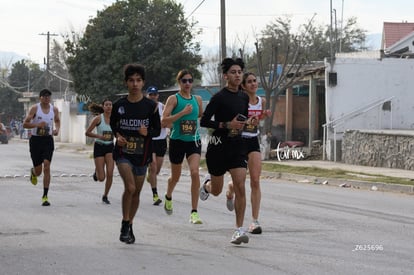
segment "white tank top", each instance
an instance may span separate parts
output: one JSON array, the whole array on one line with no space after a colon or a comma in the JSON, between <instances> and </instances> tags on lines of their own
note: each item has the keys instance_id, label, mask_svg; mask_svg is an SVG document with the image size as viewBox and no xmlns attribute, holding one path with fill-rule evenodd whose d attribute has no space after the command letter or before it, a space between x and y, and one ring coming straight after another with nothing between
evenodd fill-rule
<instances>
[{"instance_id":1,"label":"white tank top","mask_svg":"<svg viewBox=\"0 0 414 275\"><path fill-rule=\"evenodd\" d=\"M255 115L259 117L260 117L263 111L262 100L263 99L259 96L257 96L258 102L255 104L251 104L249 103L248 113L248 117L254 116ZM242 134L242 136L247 137L254 137L259 135L259 131L258 126L246 126L243 131Z\"/></svg>"},{"instance_id":2,"label":"white tank top","mask_svg":"<svg viewBox=\"0 0 414 275\"><path fill-rule=\"evenodd\" d=\"M167 135L167 128L161 128L161 131L159 136L151 138L154 140L159 140L166 139ZM160 102L158 102L158 109L160 117L161 119L164 109L164 104Z\"/></svg>"},{"instance_id":3,"label":"white tank top","mask_svg":"<svg viewBox=\"0 0 414 275\"><path fill-rule=\"evenodd\" d=\"M32 135L37 136L48 136L52 135L53 131L54 118L54 114L53 105L49 104L50 108L49 109L49 113L45 114L42 110L40 103L37 103L37 109L35 117L32 119L32 123L39 124L37 123L43 122L43 121L47 123L47 126L44 128L39 128L39 129L36 127L32 129Z\"/></svg>"}]
</instances>

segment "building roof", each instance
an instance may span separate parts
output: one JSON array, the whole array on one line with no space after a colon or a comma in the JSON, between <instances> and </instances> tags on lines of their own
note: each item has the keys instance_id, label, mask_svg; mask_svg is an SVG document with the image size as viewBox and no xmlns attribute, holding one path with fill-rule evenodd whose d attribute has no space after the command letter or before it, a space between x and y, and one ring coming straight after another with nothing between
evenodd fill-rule
<instances>
[{"instance_id":1,"label":"building roof","mask_svg":"<svg viewBox=\"0 0 414 275\"><path fill-rule=\"evenodd\" d=\"M414 23L402 22L398 23L392 22L384 22L382 38L382 48L383 50L388 48L392 46L399 41L408 35L414 32Z\"/></svg>"}]
</instances>

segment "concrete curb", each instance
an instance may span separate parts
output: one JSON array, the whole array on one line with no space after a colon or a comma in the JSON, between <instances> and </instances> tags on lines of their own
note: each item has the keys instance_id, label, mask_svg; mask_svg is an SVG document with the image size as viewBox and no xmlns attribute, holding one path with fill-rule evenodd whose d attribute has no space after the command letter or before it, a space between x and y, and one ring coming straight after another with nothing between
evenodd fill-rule
<instances>
[{"instance_id":1,"label":"concrete curb","mask_svg":"<svg viewBox=\"0 0 414 275\"><path fill-rule=\"evenodd\" d=\"M414 186L408 185L394 184L379 182L373 182L354 180L331 178L321 178L312 176L296 174L264 171L262 170L261 178L271 178L282 179L298 183L311 184L324 185L333 186L341 188L352 188L368 190L376 191L389 192L402 193L412 195L414 195Z\"/></svg>"}]
</instances>

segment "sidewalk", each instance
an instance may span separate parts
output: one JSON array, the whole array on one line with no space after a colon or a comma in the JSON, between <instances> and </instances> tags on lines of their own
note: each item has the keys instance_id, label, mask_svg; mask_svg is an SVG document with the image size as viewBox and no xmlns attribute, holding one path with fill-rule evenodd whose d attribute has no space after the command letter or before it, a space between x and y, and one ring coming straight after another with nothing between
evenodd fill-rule
<instances>
[{"instance_id":1,"label":"sidewalk","mask_svg":"<svg viewBox=\"0 0 414 275\"><path fill-rule=\"evenodd\" d=\"M404 178L409 179L414 181L414 171L412 170L395 169L391 168L376 167L362 166L347 164L340 162L327 161L317 160L297 160L279 161L273 160L275 161L265 161L263 162L276 163L282 165L286 165L300 167L313 167L325 169L339 169L343 170L357 173L361 173L375 175L379 175L393 177Z\"/></svg>"},{"instance_id":2,"label":"sidewalk","mask_svg":"<svg viewBox=\"0 0 414 275\"><path fill-rule=\"evenodd\" d=\"M352 165L339 162L335 162L318 160L298 160L278 161L272 160L274 161L262 161L265 163L276 163L280 165L283 165L299 167L312 167L324 169L338 169L350 172L351 173L359 174L363 173L365 175L360 175L360 180L335 179L329 178L317 178L313 176L302 175L282 173L270 173L263 170L261 175L281 178L293 181L305 183L322 184L326 183L330 185L334 185L344 187L349 187L365 189L369 189L375 191L388 191L414 195L414 185L408 185L394 184L383 182L374 182L364 181L364 177L369 177L369 175L376 175L394 177L408 179L414 183L414 171L410 170L396 169L379 167L375 167Z\"/></svg>"}]
</instances>

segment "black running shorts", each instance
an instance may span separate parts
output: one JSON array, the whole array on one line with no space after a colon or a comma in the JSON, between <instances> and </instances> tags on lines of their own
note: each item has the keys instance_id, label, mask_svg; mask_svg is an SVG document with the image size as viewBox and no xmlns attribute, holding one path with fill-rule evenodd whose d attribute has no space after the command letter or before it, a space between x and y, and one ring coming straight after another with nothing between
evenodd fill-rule
<instances>
[{"instance_id":1,"label":"black running shorts","mask_svg":"<svg viewBox=\"0 0 414 275\"><path fill-rule=\"evenodd\" d=\"M51 162L54 150L54 140L52 136L36 136L32 135L30 138L29 143L30 152L32 161L34 167L41 165L44 161L45 160L49 160L47 161Z\"/></svg>"},{"instance_id":2,"label":"black running shorts","mask_svg":"<svg viewBox=\"0 0 414 275\"><path fill-rule=\"evenodd\" d=\"M183 161L185 156L187 158L191 155L195 153L201 155L201 140L193 141L184 141L180 140L170 139L169 144L169 159L171 163L176 164L181 164Z\"/></svg>"}]
</instances>

